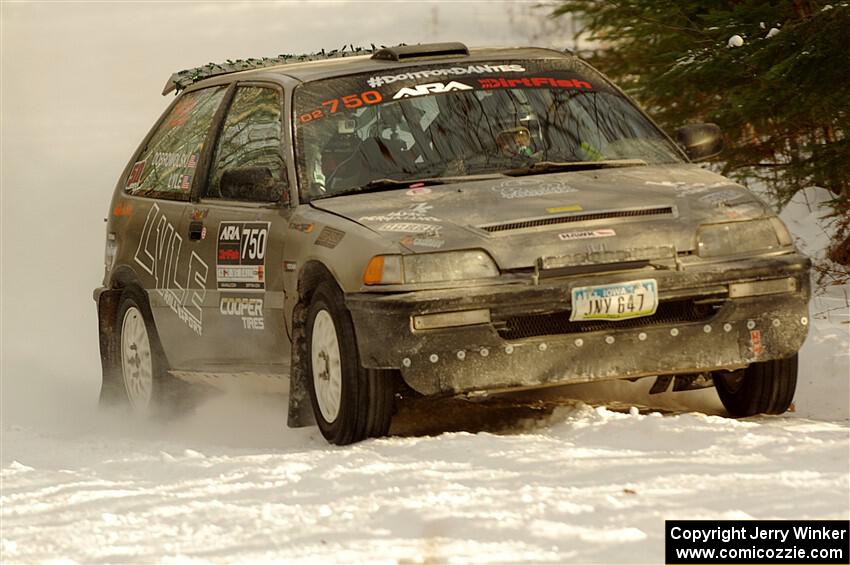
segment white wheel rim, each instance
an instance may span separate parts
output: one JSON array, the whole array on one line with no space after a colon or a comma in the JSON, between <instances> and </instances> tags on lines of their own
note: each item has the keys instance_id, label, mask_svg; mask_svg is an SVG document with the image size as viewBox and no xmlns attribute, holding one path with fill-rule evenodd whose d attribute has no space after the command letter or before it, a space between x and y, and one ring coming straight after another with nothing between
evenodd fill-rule
<instances>
[{"instance_id":1,"label":"white wheel rim","mask_svg":"<svg viewBox=\"0 0 850 565\"><path fill-rule=\"evenodd\" d=\"M313 322L311 346L312 375L316 399L323 418L328 423L333 423L338 416L341 400L341 384L342 380L339 344L333 319L328 311L323 309L318 312Z\"/></svg>"},{"instance_id":2,"label":"white wheel rim","mask_svg":"<svg viewBox=\"0 0 850 565\"><path fill-rule=\"evenodd\" d=\"M125 388L131 405L134 410L143 411L149 408L152 393L153 379L152 357L149 339L143 315L137 307L130 307L125 312L122 324L121 341L121 351L122 369Z\"/></svg>"}]
</instances>

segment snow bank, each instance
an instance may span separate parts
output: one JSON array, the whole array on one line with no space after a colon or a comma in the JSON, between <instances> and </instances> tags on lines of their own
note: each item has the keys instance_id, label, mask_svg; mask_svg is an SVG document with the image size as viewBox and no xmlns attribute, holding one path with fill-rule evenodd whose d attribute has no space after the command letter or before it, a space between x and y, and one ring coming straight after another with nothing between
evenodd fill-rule
<instances>
[{"instance_id":1,"label":"snow bank","mask_svg":"<svg viewBox=\"0 0 850 565\"><path fill-rule=\"evenodd\" d=\"M850 287L846 284L831 284L830 279L822 279L813 274L813 297L810 307L811 321L809 335L800 353L800 368L795 402L796 414L806 417L847 421L850 417ZM828 218L832 210L827 203L835 197L829 191L818 187L809 187L796 193L782 211L780 215L795 238L798 249L812 258L815 265L827 265L829 261L826 257L826 251L835 232L835 218Z\"/></svg>"}]
</instances>

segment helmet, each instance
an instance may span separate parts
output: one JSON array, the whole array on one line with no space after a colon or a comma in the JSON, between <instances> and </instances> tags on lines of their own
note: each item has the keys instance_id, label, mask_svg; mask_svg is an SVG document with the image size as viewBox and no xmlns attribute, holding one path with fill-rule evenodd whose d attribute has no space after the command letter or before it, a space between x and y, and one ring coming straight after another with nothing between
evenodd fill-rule
<instances>
[{"instance_id":1,"label":"helmet","mask_svg":"<svg viewBox=\"0 0 850 565\"><path fill-rule=\"evenodd\" d=\"M534 153L531 134L528 128L524 126L516 126L500 130L495 137L496 143L500 152L503 156L510 157L516 156L531 157Z\"/></svg>"}]
</instances>

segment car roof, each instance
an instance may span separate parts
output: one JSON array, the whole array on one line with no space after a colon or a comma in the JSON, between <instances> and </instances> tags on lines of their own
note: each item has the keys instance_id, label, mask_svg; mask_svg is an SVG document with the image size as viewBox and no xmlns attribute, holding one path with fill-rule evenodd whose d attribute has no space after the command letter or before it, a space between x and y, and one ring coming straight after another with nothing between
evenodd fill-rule
<instances>
[{"instance_id":1,"label":"car roof","mask_svg":"<svg viewBox=\"0 0 850 565\"><path fill-rule=\"evenodd\" d=\"M572 52L538 47L494 47L468 48L458 43L446 44L430 44L404 47L412 55L393 59L394 49L399 51L403 48L383 49L372 54L343 56L339 54L313 60L301 61L293 56L293 62L274 63L284 58L242 61L221 65L209 65L188 71L182 71L173 75L166 84L164 95L176 89L182 89L191 85L200 87L210 84L220 84L221 80L214 80L223 75L234 75L238 80L267 79L273 75L287 76L304 82L365 72L390 73L406 68L437 64L467 64L488 61L503 61L537 59L574 58ZM435 46L445 45L460 46L469 54L433 54ZM255 64L256 68L241 70L237 63L243 67ZM415 48L421 48L423 54L418 57ZM380 56L387 51L391 55ZM197 73L193 77L188 73Z\"/></svg>"}]
</instances>

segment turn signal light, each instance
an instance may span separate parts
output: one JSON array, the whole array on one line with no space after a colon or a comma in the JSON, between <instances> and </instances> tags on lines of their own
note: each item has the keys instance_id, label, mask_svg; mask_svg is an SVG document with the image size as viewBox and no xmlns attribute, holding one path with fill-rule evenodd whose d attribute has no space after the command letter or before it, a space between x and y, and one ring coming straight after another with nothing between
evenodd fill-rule
<instances>
[{"instance_id":1,"label":"turn signal light","mask_svg":"<svg viewBox=\"0 0 850 565\"><path fill-rule=\"evenodd\" d=\"M384 256L378 255L380 256L374 256L369 262L365 270L363 277L363 281L365 285L372 285L381 284L383 275L384 265Z\"/></svg>"}]
</instances>

